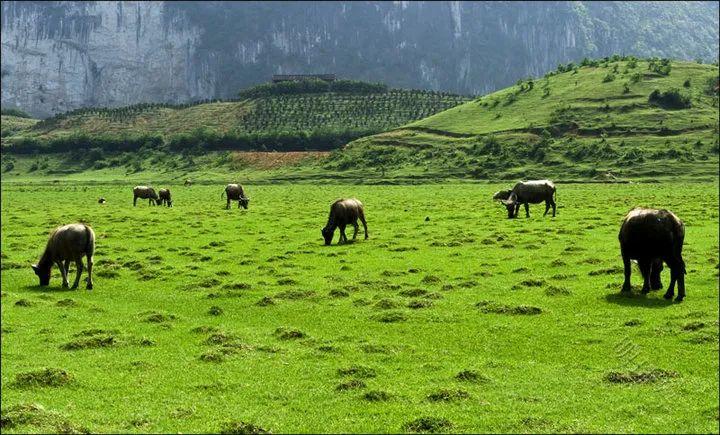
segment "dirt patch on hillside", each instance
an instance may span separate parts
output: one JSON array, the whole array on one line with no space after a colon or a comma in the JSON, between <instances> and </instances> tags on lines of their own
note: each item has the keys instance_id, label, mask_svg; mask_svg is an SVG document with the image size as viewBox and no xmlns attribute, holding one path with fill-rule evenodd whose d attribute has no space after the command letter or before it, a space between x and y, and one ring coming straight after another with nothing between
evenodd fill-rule
<instances>
[{"instance_id":1,"label":"dirt patch on hillside","mask_svg":"<svg viewBox=\"0 0 720 435\"><path fill-rule=\"evenodd\" d=\"M231 156L233 164L240 166L251 166L263 169L271 169L286 166L290 166L299 164L303 162L316 161L322 160L328 157L330 152L309 151L305 152L233 152Z\"/></svg>"}]
</instances>

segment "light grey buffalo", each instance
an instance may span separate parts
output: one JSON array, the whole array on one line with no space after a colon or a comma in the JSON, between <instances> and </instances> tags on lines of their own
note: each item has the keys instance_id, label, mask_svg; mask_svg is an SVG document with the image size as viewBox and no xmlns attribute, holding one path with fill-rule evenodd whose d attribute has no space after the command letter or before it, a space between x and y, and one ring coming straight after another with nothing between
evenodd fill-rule
<instances>
[{"instance_id":1,"label":"light grey buffalo","mask_svg":"<svg viewBox=\"0 0 720 435\"><path fill-rule=\"evenodd\" d=\"M330 245L336 228L340 228L340 235L339 244L347 241L347 237L345 233L345 229L347 225L354 225L353 241L356 238L359 226L357 222L359 218L363 225L365 233L365 239L368 239L368 235L367 224L365 219L363 203L356 199L341 199L334 202L331 206L329 217L326 225L322 230L322 234L326 245Z\"/></svg>"},{"instance_id":2,"label":"light grey buffalo","mask_svg":"<svg viewBox=\"0 0 720 435\"><path fill-rule=\"evenodd\" d=\"M157 205L162 205L164 204L168 206L166 207L172 207L173 202L172 201L171 194L169 190L170 189L160 189L158 192L159 199L157 201Z\"/></svg>"},{"instance_id":3,"label":"light grey buffalo","mask_svg":"<svg viewBox=\"0 0 720 435\"><path fill-rule=\"evenodd\" d=\"M135 207L138 198L144 199L148 199L150 205L156 205L159 197L155 191L152 187L144 186L135 186L133 189L133 196L134 194L133 204Z\"/></svg>"},{"instance_id":4,"label":"light grey buffalo","mask_svg":"<svg viewBox=\"0 0 720 435\"><path fill-rule=\"evenodd\" d=\"M517 217L519 211L520 205L524 205L526 213L526 217L529 217L529 203L536 204L544 201L546 206L544 217L548 212L551 206L553 211L552 217L556 216L556 204L555 200L556 194L556 188L552 181L546 180L535 180L519 182L510 190L505 190L494 193L493 200L499 200L505 206L508 212L508 218L513 218Z\"/></svg>"},{"instance_id":5,"label":"light grey buffalo","mask_svg":"<svg viewBox=\"0 0 720 435\"><path fill-rule=\"evenodd\" d=\"M622 291L627 292L631 291L630 279L631 275L631 260L637 260L643 279L642 293L648 293L651 289L656 290L662 288L660 273L665 262L671 270L671 282L665 294L665 299L671 299L674 295L674 288L677 281L678 287L677 303L685 298L684 276L686 272L685 264L682 257L682 251L685 233L684 224L677 216L667 210L636 208L628 213L624 219L618 236L619 240L624 267L624 282Z\"/></svg>"},{"instance_id":6,"label":"light grey buffalo","mask_svg":"<svg viewBox=\"0 0 720 435\"><path fill-rule=\"evenodd\" d=\"M69 284L68 277L70 261L75 261L77 273L72 289L77 289L83 268L82 256L87 257L87 290L93 289L92 275L93 257L95 246L95 235L93 230L87 225L79 223L59 227L52 232L46 246L45 250L38 263L32 266L35 273L39 278L41 286L48 286L52 267L55 263L61 271L63 287L67 288Z\"/></svg>"},{"instance_id":7,"label":"light grey buffalo","mask_svg":"<svg viewBox=\"0 0 720 435\"><path fill-rule=\"evenodd\" d=\"M237 200L239 209L241 205L244 209L248 209L249 199L245 194L243 188L240 184L228 184L225 189L225 191L221 194L221 198L226 195L227 197L227 204L226 209L229 209L231 200Z\"/></svg>"}]
</instances>

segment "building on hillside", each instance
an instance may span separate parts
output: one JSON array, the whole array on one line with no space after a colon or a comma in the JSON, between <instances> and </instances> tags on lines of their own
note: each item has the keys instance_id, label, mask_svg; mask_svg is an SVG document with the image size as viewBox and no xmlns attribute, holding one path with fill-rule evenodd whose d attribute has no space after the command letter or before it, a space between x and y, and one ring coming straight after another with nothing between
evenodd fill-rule
<instances>
[{"instance_id":1,"label":"building on hillside","mask_svg":"<svg viewBox=\"0 0 720 435\"><path fill-rule=\"evenodd\" d=\"M335 74L297 74L293 75L273 75L272 80L273 84L274 83L289 81L299 81L313 79L317 79L322 80L328 82L333 82L336 78Z\"/></svg>"}]
</instances>

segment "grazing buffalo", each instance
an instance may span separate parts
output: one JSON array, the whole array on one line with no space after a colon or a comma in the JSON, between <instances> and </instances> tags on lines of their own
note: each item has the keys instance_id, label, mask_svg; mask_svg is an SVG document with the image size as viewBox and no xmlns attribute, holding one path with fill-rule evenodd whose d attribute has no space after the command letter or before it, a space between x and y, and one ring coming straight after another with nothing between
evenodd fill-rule
<instances>
[{"instance_id":1,"label":"grazing buffalo","mask_svg":"<svg viewBox=\"0 0 720 435\"><path fill-rule=\"evenodd\" d=\"M367 225L364 214L363 204L358 199L341 199L336 201L332 204L327 224L321 231L325 241L325 245L330 245L333 237L335 229L339 227L340 231L340 235L339 244L348 241L344 230L349 223L354 226L353 240L355 239L359 228L357 221L359 218L362 223L365 231L365 239L368 239L368 234Z\"/></svg>"},{"instance_id":2,"label":"grazing buffalo","mask_svg":"<svg viewBox=\"0 0 720 435\"><path fill-rule=\"evenodd\" d=\"M144 186L136 186L133 190L134 197L133 201L133 205L136 206L137 198L148 199L150 205L156 205L158 199L158 195L152 187Z\"/></svg>"},{"instance_id":3,"label":"grazing buffalo","mask_svg":"<svg viewBox=\"0 0 720 435\"><path fill-rule=\"evenodd\" d=\"M190 186L192 185L192 181L190 179L186 179L184 182L184 186Z\"/></svg>"},{"instance_id":4,"label":"grazing buffalo","mask_svg":"<svg viewBox=\"0 0 720 435\"><path fill-rule=\"evenodd\" d=\"M656 290L662 287L660 276L664 261L671 270L671 281L664 298L671 299L674 295L674 288L677 281L678 289L677 303L682 301L685 296L684 276L686 273L685 264L682 258L682 252L685 231L683 222L669 210L635 208L628 213L624 219L618 236L619 240L624 267L624 282L622 292L629 292L631 288L630 280L631 274L631 260L637 260L643 279L642 293L648 293L651 289Z\"/></svg>"},{"instance_id":5,"label":"grazing buffalo","mask_svg":"<svg viewBox=\"0 0 720 435\"><path fill-rule=\"evenodd\" d=\"M160 205L166 204L168 207L172 207L172 203L171 194L169 190L170 189L161 189L158 191L159 199L157 200L157 204Z\"/></svg>"},{"instance_id":6,"label":"grazing buffalo","mask_svg":"<svg viewBox=\"0 0 720 435\"><path fill-rule=\"evenodd\" d=\"M92 275L93 257L95 246L95 235L93 230L85 224L70 224L59 227L52 232L45 249L38 263L32 266L35 273L39 278L41 287L49 284L51 269L54 263L60 269L62 277L62 286L66 288L69 286L68 277L70 260L75 261L77 273L72 289L77 289L83 268L82 256L86 256L88 276L87 281L87 290L93 289Z\"/></svg>"},{"instance_id":7,"label":"grazing buffalo","mask_svg":"<svg viewBox=\"0 0 720 435\"><path fill-rule=\"evenodd\" d=\"M105 204L106 202L105 198L102 197L98 199L98 203L101 204Z\"/></svg>"},{"instance_id":8,"label":"grazing buffalo","mask_svg":"<svg viewBox=\"0 0 720 435\"><path fill-rule=\"evenodd\" d=\"M243 188L240 184L228 184L225 189L225 191L221 194L221 198L226 195L227 197L227 204L226 209L229 209L231 200L238 200L238 209L241 205L244 209L248 209L249 198L245 196Z\"/></svg>"},{"instance_id":9,"label":"grazing buffalo","mask_svg":"<svg viewBox=\"0 0 720 435\"><path fill-rule=\"evenodd\" d=\"M493 199L500 200L506 208L508 212L508 218L512 218L517 217L519 211L520 205L524 205L526 213L526 217L529 217L529 203L536 204L544 201L546 206L544 217L548 212L551 206L553 211L552 217L556 216L556 203L555 201L556 189L552 181L546 180L536 180L534 181L526 181L517 183L511 191L500 191L495 193Z\"/></svg>"}]
</instances>

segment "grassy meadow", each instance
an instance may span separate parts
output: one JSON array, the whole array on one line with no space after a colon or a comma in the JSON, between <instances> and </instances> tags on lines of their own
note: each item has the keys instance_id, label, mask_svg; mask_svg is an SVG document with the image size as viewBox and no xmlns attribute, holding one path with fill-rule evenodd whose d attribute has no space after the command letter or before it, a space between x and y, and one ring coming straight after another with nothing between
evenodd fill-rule
<instances>
[{"instance_id":1,"label":"grassy meadow","mask_svg":"<svg viewBox=\"0 0 720 435\"><path fill-rule=\"evenodd\" d=\"M531 206L531 217L510 220L490 196L506 184L449 184L414 186L322 185L245 185L251 200L249 210L227 209L220 195L225 185L169 186L174 196L174 208L150 207L142 201L132 208L132 182L117 184L4 182L2 186L2 433L49 432L416 432L711 432L718 433L718 179L711 183L558 185L558 217L542 217L543 205ZM632 297L619 295L623 277L617 235L622 216L635 205L669 208L686 222L687 299L680 304L663 300L663 290L640 296L640 273L634 268ZM90 224L97 234L93 291L62 289L56 267L49 287L39 287L29 265L40 257L51 228L78 220ZM355 196L365 203L370 238L345 245L323 246L320 232L334 198Z\"/></svg>"}]
</instances>

